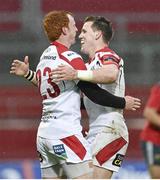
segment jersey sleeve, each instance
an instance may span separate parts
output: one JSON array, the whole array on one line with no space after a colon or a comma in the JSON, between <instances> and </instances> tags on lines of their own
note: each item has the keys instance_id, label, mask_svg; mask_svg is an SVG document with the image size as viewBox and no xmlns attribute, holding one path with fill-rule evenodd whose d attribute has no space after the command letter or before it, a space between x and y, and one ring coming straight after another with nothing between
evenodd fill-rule
<instances>
[{"instance_id":1,"label":"jersey sleeve","mask_svg":"<svg viewBox=\"0 0 160 180\"><path fill-rule=\"evenodd\" d=\"M101 57L99 57L100 60L103 65L114 64L119 68L119 65L121 58L117 55L113 53L109 52L102 54Z\"/></svg>"},{"instance_id":2,"label":"jersey sleeve","mask_svg":"<svg viewBox=\"0 0 160 180\"><path fill-rule=\"evenodd\" d=\"M85 70L87 69L85 64L81 56L75 52L71 51L66 51L65 53L64 51L61 55L62 60L63 59L73 67L74 69L79 70Z\"/></svg>"},{"instance_id":3,"label":"jersey sleeve","mask_svg":"<svg viewBox=\"0 0 160 180\"><path fill-rule=\"evenodd\" d=\"M156 85L152 87L154 88L151 89L151 93L147 103L146 105L147 107L156 108L154 109L159 110L160 108L160 85Z\"/></svg>"},{"instance_id":4,"label":"jersey sleeve","mask_svg":"<svg viewBox=\"0 0 160 180\"><path fill-rule=\"evenodd\" d=\"M116 96L115 96L107 91L101 88L96 84L89 82L83 81L79 81L77 85L80 89L89 99L95 103L103 106L107 106L117 108L124 109L125 107L125 103L126 103L124 98Z\"/></svg>"}]
</instances>

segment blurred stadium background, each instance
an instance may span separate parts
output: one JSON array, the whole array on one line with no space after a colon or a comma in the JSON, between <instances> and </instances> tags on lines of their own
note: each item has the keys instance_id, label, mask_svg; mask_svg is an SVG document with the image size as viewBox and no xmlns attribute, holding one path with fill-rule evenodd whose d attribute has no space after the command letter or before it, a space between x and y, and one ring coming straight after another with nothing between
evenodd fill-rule
<instances>
[{"instance_id":1,"label":"blurred stadium background","mask_svg":"<svg viewBox=\"0 0 160 180\"><path fill-rule=\"evenodd\" d=\"M78 27L80 29L84 18L88 15L100 15L104 16L112 21L115 29L115 36L110 46L125 60L126 94L135 96L141 98L142 102L142 108L136 112L125 112L126 121L128 125L130 134L130 143L127 154L127 157L120 172L115 178L147 178L148 176L139 143L139 134L144 124L144 120L142 114L143 109L149 94L150 87L159 80L160 58L160 0L145 0L141 1L137 0L4 0L0 0L0 90L0 178L40 178L40 173L35 144L36 138L36 133L41 114L41 100L35 87L28 83L23 79L9 74L10 67L12 60L16 58L23 59L25 55L29 55L30 59L30 68L35 69L42 51L49 45L46 39L41 25L44 14L52 10L69 10L75 14ZM79 41L72 48L79 52ZM86 118L85 110L82 108L83 118Z\"/></svg>"}]
</instances>

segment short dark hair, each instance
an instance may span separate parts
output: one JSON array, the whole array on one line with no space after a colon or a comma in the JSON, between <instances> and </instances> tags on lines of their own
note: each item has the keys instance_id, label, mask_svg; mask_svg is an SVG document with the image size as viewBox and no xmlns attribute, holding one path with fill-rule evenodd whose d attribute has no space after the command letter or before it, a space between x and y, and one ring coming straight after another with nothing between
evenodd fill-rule
<instances>
[{"instance_id":1,"label":"short dark hair","mask_svg":"<svg viewBox=\"0 0 160 180\"><path fill-rule=\"evenodd\" d=\"M93 22L92 27L93 29L102 31L103 37L104 42L108 43L112 38L113 34L113 30L111 21L110 21L107 19L101 16L89 16L85 18L84 23L87 22Z\"/></svg>"}]
</instances>

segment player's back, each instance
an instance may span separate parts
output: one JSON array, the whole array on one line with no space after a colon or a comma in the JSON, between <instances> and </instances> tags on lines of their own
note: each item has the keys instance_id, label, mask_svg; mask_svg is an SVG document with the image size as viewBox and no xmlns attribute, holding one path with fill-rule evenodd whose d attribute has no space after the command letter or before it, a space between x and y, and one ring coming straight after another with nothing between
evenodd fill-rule
<instances>
[{"instance_id":1,"label":"player's back","mask_svg":"<svg viewBox=\"0 0 160 180\"><path fill-rule=\"evenodd\" d=\"M62 59L55 45L51 45L44 51L40 59L40 61L37 67L36 74L38 79L39 89L43 102L43 108L41 122L38 131L38 135L42 137L49 138L62 138L70 135L79 133L81 131L80 120L81 116L80 111L80 95L79 90L74 81L63 81L57 84L51 81L49 74L51 70L57 67L61 64L65 64L69 65L66 59ZM67 51L63 52L66 53Z\"/></svg>"}]
</instances>

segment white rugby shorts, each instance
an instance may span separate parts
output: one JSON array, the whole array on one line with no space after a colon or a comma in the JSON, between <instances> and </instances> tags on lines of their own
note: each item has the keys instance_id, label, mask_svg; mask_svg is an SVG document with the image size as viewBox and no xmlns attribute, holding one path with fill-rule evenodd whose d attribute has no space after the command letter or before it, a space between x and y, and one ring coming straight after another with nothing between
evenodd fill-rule
<instances>
[{"instance_id":1,"label":"white rugby shorts","mask_svg":"<svg viewBox=\"0 0 160 180\"><path fill-rule=\"evenodd\" d=\"M94 133L93 131L90 135L90 132L89 135L87 139L91 146L93 161L93 165L100 167L116 172L118 172L119 169L121 165L127 149L129 141L128 138L128 130L123 118L123 116L113 116L113 118L109 120L111 122L107 123L107 125L102 127L100 132Z\"/></svg>"},{"instance_id":2,"label":"white rugby shorts","mask_svg":"<svg viewBox=\"0 0 160 180\"><path fill-rule=\"evenodd\" d=\"M69 163L79 163L84 162L90 160L92 160L90 147L88 143L84 137L83 138L82 134L78 134L80 135L74 135L61 139L48 139L41 137L38 136L37 139L37 149L39 156L40 164L41 168L45 168L50 167L57 164L62 164L66 162Z\"/></svg>"}]
</instances>

